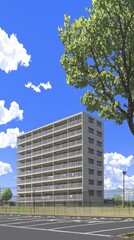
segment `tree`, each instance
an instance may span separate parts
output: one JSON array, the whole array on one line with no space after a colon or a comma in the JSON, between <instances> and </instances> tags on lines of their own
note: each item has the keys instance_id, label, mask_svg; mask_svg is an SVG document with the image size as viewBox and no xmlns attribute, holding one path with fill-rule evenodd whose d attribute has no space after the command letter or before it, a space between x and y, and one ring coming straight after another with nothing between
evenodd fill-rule
<instances>
[{"instance_id":1,"label":"tree","mask_svg":"<svg viewBox=\"0 0 134 240\"><path fill-rule=\"evenodd\" d=\"M6 188L1 192L0 197L2 201L6 201L7 204L7 201L11 199L13 195L11 189L10 188Z\"/></svg>"},{"instance_id":2,"label":"tree","mask_svg":"<svg viewBox=\"0 0 134 240\"><path fill-rule=\"evenodd\" d=\"M122 196L121 195L116 195L114 198L114 202L116 206L117 204L117 206L122 204Z\"/></svg>"},{"instance_id":3,"label":"tree","mask_svg":"<svg viewBox=\"0 0 134 240\"><path fill-rule=\"evenodd\" d=\"M92 112L96 111L99 112L99 117L103 117L107 120L113 119L116 124L122 124L126 119L130 130L134 136L134 0L93 0L93 9L86 9L89 14L88 18L81 17L70 24L70 16L66 15L64 17L64 29L59 26L59 37L65 47L64 53L61 57L61 63L66 72L66 80L68 84L80 88L89 87L81 99L82 103L86 107L88 111Z\"/></svg>"}]
</instances>

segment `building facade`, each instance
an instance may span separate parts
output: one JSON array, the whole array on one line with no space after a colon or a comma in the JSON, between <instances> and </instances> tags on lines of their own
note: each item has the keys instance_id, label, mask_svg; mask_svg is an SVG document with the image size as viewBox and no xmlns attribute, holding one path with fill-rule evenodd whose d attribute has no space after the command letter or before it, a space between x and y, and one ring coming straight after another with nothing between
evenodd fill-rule
<instances>
[{"instance_id":1,"label":"building facade","mask_svg":"<svg viewBox=\"0 0 134 240\"><path fill-rule=\"evenodd\" d=\"M103 123L99 120L83 112L81 112L68 117L20 135L17 139L17 204L27 206L36 203L37 206L43 206L46 204L62 204L69 205L76 204L84 206L87 205L99 205L103 203L104 191L104 180L103 182L104 174L103 151Z\"/></svg>"}]
</instances>

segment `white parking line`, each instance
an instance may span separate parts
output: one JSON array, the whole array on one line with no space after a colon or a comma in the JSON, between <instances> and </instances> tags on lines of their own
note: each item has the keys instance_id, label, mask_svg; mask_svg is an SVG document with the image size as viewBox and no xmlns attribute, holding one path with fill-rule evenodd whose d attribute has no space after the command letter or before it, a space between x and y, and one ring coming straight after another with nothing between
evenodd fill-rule
<instances>
[{"instance_id":1,"label":"white parking line","mask_svg":"<svg viewBox=\"0 0 134 240\"><path fill-rule=\"evenodd\" d=\"M91 234L93 233L87 235L93 236L104 237L106 237L111 238L112 236L113 235L109 235L97 234ZM86 233L85 232L85 234L86 234Z\"/></svg>"},{"instance_id":2,"label":"white parking line","mask_svg":"<svg viewBox=\"0 0 134 240\"><path fill-rule=\"evenodd\" d=\"M107 221L109 222L103 221L93 221L89 222L85 224L78 225L74 225L64 226L56 228L51 228L54 230L62 229L67 228L71 228L84 226L88 226L89 225L90 226L95 225L99 225L104 224L102 225L106 224L105 225L107 224L116 223L116 221ZM125 222L125 220L121 221L120 221L117 223Z\"/></svg>"},{"instance_id":3,"label":"white parking line","mask_svg":"<svg viewBox=\"0 0 134 240\"><path fill-rule=\"evenodd\" d=\"M81 224L79 225L74 225L64 226L56 228L52 228L52 230L55 230L67 228L71 228L85 226L89 226L87 225L91 226L92 225L97 225L105 223L103 222L99 222L101 221L94 223Z\"/></svg>"},{"instance_id":4,"label":"white parking line","mask_svg":"<svg viewBox=\"0 0 134 240\"><path fill-rule=\"evenodd\" d=\"M42 229L38 228L28 227L24 226L26 227L22 226L14 226L3 224L3 227L7 227L11 228L22 229L30 230L39 231L46 231L50 232L65 233L69 234L82 235L87 235L98 236L102 237L101 236L105 237L103 236L107 237L111 237L111 235L101 235L97 234L99 235L95 234L90 233L92 234L88 234L84 232L74 232L62 230L50 229Z\"/></svg>"},{"instance_id":5,"label":"white parking line","mask_svg":"<svg viewBox=\"0 0 134 240\"><path fill-rule=\"evenodd\" d=\"M130 228L134 229L134 226L127 226L129 227L125 227L115 228L109 229L94 231L85 233L91 235L92 234L97 235L95 233L105 232L112 231L120 230L127 229L132 229Z\"/></svg>"},{"instance_id":6,"label":"white parking line","mask_svg":"<svg viewBox=\"0 0 134 240\"><path fill-rule=\"evenodd\" d=\"M50 229L44 229L29 227L19 226L15 226L4 224L0 226L6 227L20 229L32 230L37 231L46 231L50 232L65 233L69 234L82 235L89 235L96 236L105 237L103 236L107 237L111 237L111 235L107 235L95 234L91 233L90 235L90 233L80 232L75 232L62 230Z\"/></svg>"},{"instance_id":7,"label":"white parking line","mask_svg":"<svg viewBox=\"0 0 134 240\"><path fill-rule=\"evenodd\" d=\"M19 229L23 229L28 230L50 232L65 233L81 235L85 235L102 237L111 238L113 234L109 235L108 232L112 233L119 230L129 229L133 229L134 227L134 226L127 226L108 229L104 229L105 227L105 225L113 223L115 224L118 223L118 224L128 222L132 225L134 221L134 219L125 219L118 221L115 219L114 221L113 218L110 222L110 220L107 221L103 219L92 219L87 219L87 221L83 223L83 221L82 219L78 220L71 219L65 220L67 219L49 218L51 219L44 218L36 219L38 218L31 217L31 219L26 217L19 218L15 217L17 218L12 218L2 219L5 220L10 221L11 219L11 223L0 223L0 227L14 228ZM67 230L67 228L75 228L89 226L96 226L96 230L97 229L97 225L102 225L100 224L104 225L103 229L89 232L82 232L70 231L70 229ZM39 226L41 225L50 225L52 228L47 229L43 229L35 226ZM67 227L67 225L59 227L58 226L53 228L52 225L60 224L61 223L70 223ZM26 226L17 226L20 224L24 224L22 223L27 223L27 225ZM21 222L22 221L14 223L12 222L17 220L24 220ZM31 222L35 222L35 224L29 225L28 224L33 223ZM40 221L42 223L37 223ZM74 226L74 223L78 223L76 224ZM82 224L79 223L81 222Z\"/></svg>"},{"instance_id":8,"label":"white parking line","mask_svg":"<svg viewBox=\"0 0 134 240\"><path fill-rule=\"evenodd\" d=\"M42 223L30 225L26 225L31 227L36 226L40 225L38 226L43 225L50 225L62 223L68 223L68 221L55 221L57 222L52 222Z\"/></svg>"},{"instance_id":9,"label":"white parking line","mask_svg":"<svg viewBox=\"0 0 134 240\"><path fill-rule=\"evenodd\" d=\"M21 218L15 218L9 217L11 218L1 219L0 218L0 223L3 222L1 223L6 222L11 220L11 222L14 221L18 220L16 221L20 220L23 220L22 216ZM24 217L24 219L25 219L25 218Z\"/></svg>"},{"instance_id":10,"label":"white parking line","mask_svg":"<svg viewBox=\"0 0 134 240\"><path fill-rule=\"evenodd\" d=\"M4 224L0 226L6 227L20 229L30 230L41 231L55 232L68 233L80 235L85 235L87 234L83 232L82 234L82 232L78 232L64 231L60 230L46 229L36 228L28 227L24 226L26 227L22 226L15 226Z\"/></svg>"},{"instance_id":11,"label":"white parking line","mask_svg":"<svg viewBox=\"0 0 134 240\"><path fill-rule=\"evenodd\" d=\"M12 224L10 225L14 224L18 224L17 225L25 223L40 222L38 221L43 222L44 220L42 219L38 219L30 220L29 218L29 221L25 221L21 222L22 221L18 222L12 222L7 224ZM50 220L46 220L45 218L45 221L48 221L49 223L48 224L52 224L52 220L51 223L50 223ZM36 225L40 225L38 224L39 223L35 224L33 226ZM53 222L54 225L54 221L56 221L55 219ZM33 225L31 225L29 225L31 226ZM28 227L28 224L27 225Z\"/></svg>"}]
</instances>

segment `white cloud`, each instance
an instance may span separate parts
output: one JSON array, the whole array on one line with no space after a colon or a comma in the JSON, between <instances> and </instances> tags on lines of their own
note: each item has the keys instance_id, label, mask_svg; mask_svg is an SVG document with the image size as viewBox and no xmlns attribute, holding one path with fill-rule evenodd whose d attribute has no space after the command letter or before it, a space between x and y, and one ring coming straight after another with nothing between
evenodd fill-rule
<instances>
[{"instance_id":1,"label":"white cloud","mask_svg":"<svg viewBox=\"0 0 134 240\"><path fill-rule=\"evenodd\" d=\"M53 88L52 87L50 83L51 82L43 83L41 82L40 84L36 86L37 85L32 84L32 82L27 82L29 83L25 84L25 87L28 88L32 88L35 92L40 93L41 91L40 87L41 89L41 87L46 90Z\"/></svg>"},{"instance_id":2,"label":"white cloud","mask_svg":"<svg viewBox=\"0 0 134 240\"><path fill-rule=\"evenodd\" d=\"M7 73L14 70L17 70L19 64L22 66L28 67L30 61L31 55L28 55L26 50L23 45L24 44L19 43L17 38L15 34L11 34L9 37L8 35L5 31L0 28L0 69L5 71Z\"/></svg>"},{"instance_id":3,"label":"white cloud","mask_svg":"<svg viewBox=\"0 0 134 240\"><path fill-rule=\"evenodd\" d=\"M33 82L29 82L26 84L25 85L26 88L31 88L36 92L41 92L40 88L38 87L40 86L36 86L31 83Z\"/></svg>"},{"instance_id":4,"label":"white cloud","mask_svg":"<svg viewBox=\"0 0 134 240\"><path fill-rule=\"evenodd\" d=\"M13 128L15 129L10 128L12 129L7 129L6 133L2 132L0 132L0 148L4 148L8 147L15 148L17 144L17 136L22 133L19 131L19 128Z\"/></svg>"},{"instance_id":5,"label":"white cloud","mask_svg":"<svg viewBox=\"0 0 134 240\"><path fill-rule=\"evenodd\" d=\"M19 118L17 119L22 120L23 118L23 110L21 110L19 109L19 105L14 101L10 104L10 108L9 109L5 108L5 102L4 100L0 100L0 125L5 124L11 121L16 118Z\"/></svg>"},{"instance_id":6,"label":"white cloud","mask_svg":"<svg viewBox=\"0 0 134 240\"><path fill-rule=\"evenodd\" d=\"M47 84L41 82L39 85L39 86L44 88L45 90L53 88L52 87L51 85L50 82L45 83Z\"/></svg>"},{"instance_id":7,"label":"white cloud","mask_svg":"<svg viewBox=\"0 0 134 240\"><path fill-rule=\"evenodd\" d=\"M104 155L105 159L105 164L108 164L110 161L110 165L117 166L115 167L120 166L131 166L134 161L134 156L130 155L131 156L126 157L121 154L115 152L113 153L107 153Z\"/></svg>"},{"instance_id":8,"label":"white cloud","mask_svg":"<svg viewBox=\"0 0 134 240\"><path fill-rule=\"evenodd\" d=\"M13 172L10 164L2 162L1 160L0 163L0 176L8 173Z\"/></svg>"},{"instance_id":9,"label":"white cloud","mask_svg":"<svg viewBox=\"0 0 134 240\"><path fill-rule=\"evenodd\" d=\"M129 169L134 163L134 156L132 155L126 157L121 154L115 152L113 153L108 153L104 154L104 188L107 189L113 189L122 188L123 182L122 184L122 180L123 176L122 171L126 171L126 173ZM126 187L126 188L130 188L134 187L134 175L130 176L126 175L125 179Z\"/></svg>"}]
</instances>

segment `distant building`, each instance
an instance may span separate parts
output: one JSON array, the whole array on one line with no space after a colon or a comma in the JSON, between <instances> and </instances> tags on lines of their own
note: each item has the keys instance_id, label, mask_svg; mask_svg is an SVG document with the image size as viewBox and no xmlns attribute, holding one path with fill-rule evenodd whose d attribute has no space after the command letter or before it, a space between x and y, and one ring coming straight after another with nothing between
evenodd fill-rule
<instances>
[{"instance_id":1,"label":"distant building","mask_svg":"<svg viewBox=\"0 0 134 240\"><path fill-rule=\"evenodd\" d=\"M93 204L94 205L103 203L104 193L104 184L103 180L104 176L103 169L104 169L103 162L103 123L99 120L83 112L79 113L41 127L20 135L17 140L17 204L27 206L36 203L36 205L41 206L45 204L64 204L68 205L72 204L87 205Z\"/></svg>"}]
</instances>

